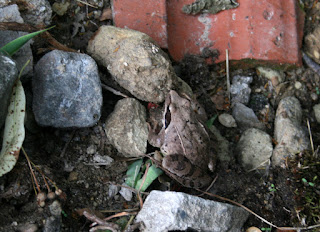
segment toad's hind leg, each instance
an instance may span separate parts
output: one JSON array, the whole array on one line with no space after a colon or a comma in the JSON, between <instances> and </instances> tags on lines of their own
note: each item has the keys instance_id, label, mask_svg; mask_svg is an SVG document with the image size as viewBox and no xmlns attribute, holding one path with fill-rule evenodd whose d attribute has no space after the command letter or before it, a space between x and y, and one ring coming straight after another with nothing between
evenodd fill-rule
<instances>
[{"instance_id":1,"label":"toad's hind leg","mask_svg":"<svg viewBox=\"0 0 320 232\"><path fill-rule=\"evenodd\" d=\"M183 185L187 187L194 188L202 188L207 186L211 183L212 179L205 171L194 165L183 155L175 154L171 155L167 155L163 158L162 165L164 169L168 171L167 174L173 178L178 182Z\"/></svg>"}]
</instances>

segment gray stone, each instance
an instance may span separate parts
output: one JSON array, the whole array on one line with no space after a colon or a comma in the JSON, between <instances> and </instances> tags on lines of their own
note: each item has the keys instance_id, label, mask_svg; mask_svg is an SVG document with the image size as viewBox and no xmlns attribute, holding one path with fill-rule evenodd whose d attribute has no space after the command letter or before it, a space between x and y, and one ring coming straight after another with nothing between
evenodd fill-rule
<instances>
[{"instance_id":1,"label":"gray stone","mask_svg":"<svg viewBox=\"0 0 320 232\"><path fill-rule=\"evenodd\" d=\"M307 132L301 125L302 114L302 110L298 99L294 97L286 97L280 101L277 109L274 127L274 137L278 143L273 152L272 159L272 166L279 166L285 168L285 161L287 157L292 157L296 154L310 148L310 142L308 137Z\"/></svg>"},{"instance_id":2,"label":"gray stone","mask_svg":"<svg viewBox=\"0 0 320 232\"><path fill-rule=\"evenodd\" d=\"M220 123L224 126L229 128L233 127L237 127L236 121L235 120L232 116L232 115L224 113L220 115L219 115L218 119Z\"/></svg>"},{"instance_id":3,"label":"gray stone","mask_svg":"<svg viewBox=\"0 0 320 232\"><path fill-rule=\"evenodd\" d=\"M51 215L56 216L60 216L62 211L61 204L60 205L59 201L55 200L56 201L52 202L53 203L49 205L49 208Z\"/></svg>"},{"instance_id":4,"label":"gray stone","mask_svg":"<svg viewBox=\"0 0 320 232\"><path fill-rule=\"evenodd\" d=\"M139 101L133 98L126 98L117 102L114 111L110 115L107 120L105 126L105 131L107 136L109 140L115 147L122 154L127 157L138 157L145 153L147 147L148 129L146 121L146 110L143 105L140 104Z\"/></svg>"},{"instance_id":5,"label":"gray stone","mask_svg":"<svg viewBox=\"0 0 320 232\"><path fill-rule=\"evenodd\" d=\"M93 126L99 119L101 114L102 98L102 91L96 63L91 57L85 54L75 53L55 50L48 53L40 59L35 68L35 75L33 79L33 110L37 123L43 126L51 126L59 128L86 127Z\"/></svg>"},{"instance_id":6,"label":"gray stone","mask_svg":"<svg viewBox=\"0 0 320 232\"><path fill-rule=\"evenodd\" d=\"M239 103L246 104L244 105L248 104L250 97L251 90L249 86L253 79L252 77L248 76L243 76L237 75L233 77L232 84L230 89L231 97L232 104Z\"/></svg>"},{"instance_id":7,"label":"gray stone","mask_svg":"<svg viewBox=\"0 0 320 232\"><path fill-rule=\"evenodd\" d=\"M0 129L3 125L7 114L8 106L12 90L14 83L18 76L18 71L15 62L11 59L10 58L0 54L0 106L1 104L0 111Z\"/></svg>"},{"instance_id":8,"label":"gray stone","mask_svg":"<svg viewBox=\"0 0 320 232\"><path fill-rule=\"evenodd\" d=\"M47 0L20 0L20 4L24 4L25 8L25 10L21 12L21 15L25 22L35 26L39 25L43 25L48 26L51 22L52 12L50 4Z\"/></svg>"},{"instance_id":9,"label":"gray stone","mask_svg":"<svg viewBox=\"0 0 320 232\"><path fill-rule=\"evenodd\" d=\"M0 7L4 7L8 5L13 1L11 0L0 0Z\"/></svg>"},{"instance_id":10,"label":"gray stone","mask_svg":"<svg viewBox=\"0 0 320 232\"><path fill-rule=\"evenodd\" d=\"M61 216L51 216L47 218L46 218L43 230L41 231L46 232L57 232L61 231L62 221L62 220Z\"/></svg>"},{"instance_id":11,"label":"gray stone","mask_svg":"<svg viewBox=\"0 0 320 232\"><path fill-rule=\"evenodd\" d=\"M30 46L32 42L32 40L30 40L12 56L12 59L14 59L17 65L18 70L22 70L20 69L25 65L28 60L30 60L30 62L25 68L22 74L21 81L23 82L25 81L27 77L31 77L33 74L33 58L32 51ZM24 21L20 14L17 4L13 4L0 9L0 22L11 22L24 23ZM25 35L29 33L25 32L17 31L11 31L5 30L7 31L1 31L0 36L0 48L13 40Z\"/></svg>"},{"instance_id":12,"label":"gray stone","mask_svg":"<svg viewBox=\"0 0 320 232\"><path fill-rule=\"evenodd\" d=\"M12 4L14 5L5 6L7 7L0 8L0 22L11 22L24 23L24 21L20 14L18 7L16 4Z\"/></svg>"},{"instance_id":13,"label":"gray stone","mask_svg":"<svg viewBox=\"0 0 320 232\"><path fill-rule=\"evenodd\" d=\"M180 92L184 92L188 94L192 93L191 88L175 74L174 70L168 57L155 43L150 37L143 33L134 30L118 28L111 26L101 26L94 36L89 42L87 50L99 63L108 68L111 74L119 84L137 98L144 101L158 103L164 101L166 94L172 89L176 89Z\"/></svg>"},{"instance_id":14,"label":"gray stone","mask_svg":"<svg viewBox=\"0 0 320 232\"><path fill-rule=\"evenodd\" d=\"M243 104L239 103L237 103L233 106L232 113L232 114L237 123L237 125L241 128L239 129L245 130L251 128L255 128L263 130L265 130L265 125L261 122L260 122L252 109L247 107Z\"/></svg>"},{"instance_id":15,"label":"gray stone","mask_svg":"<svg viewBox=\"0 0 320 232\"><path fill-rule=\"evenodd\" d=\"M317 104L313 106L314 114L315 112L315 117L318 123L320 123L320 104Z\"/></svg>"},{"instance_id":16,"label":"gray stone","mask_svg":"<svg viewBox=\"0 0 320 232\"><path fill-rule=\"evenodd\" d=\"M265 132L254 128L252 128L245 131L241 136L236 148L236 154L237 152L239 162L246 171L250 171L260 169L265 169L270 163L270 157L271 159L273 149L271 137Z\"/></svg>"},{"instance_id":17,"label":"gray stone","mask_svg":"<svg viewBox=\"0 0 320 232\"><path fill-rule=\"evenodd\" d=\"M33 74L33 58L32 51L30 46L32 42L32 40L30 40L17 51L12 57L12 59L16 62L18 70L22 70L20 69L25 65L28 60L30 60L30 62L25 68L22 74L24 77L20 78L22 82L26 80L26 76L30 78ZM17 31L1 31L0 34L0 47L4 46L5 45L13 40L25 35L29 33L25 32Z\"/></svg>"},{"instance_id":18,"label":"gray stone","mask_svg":"<svg viewBox=\"0 0 320 232\"><path fill-rule=\"evenodd\" d=\"M240 232L241 228L248 217L249 213L239 207L224 203L202 199L202 198L178 192L171 192L151 191L151 192L146 199L142 208L136 218L136 222L143 222L140 229L143 231L164 232L163 231L192 229L199 231L222 232Z\"/></svg>"}]
</instances>

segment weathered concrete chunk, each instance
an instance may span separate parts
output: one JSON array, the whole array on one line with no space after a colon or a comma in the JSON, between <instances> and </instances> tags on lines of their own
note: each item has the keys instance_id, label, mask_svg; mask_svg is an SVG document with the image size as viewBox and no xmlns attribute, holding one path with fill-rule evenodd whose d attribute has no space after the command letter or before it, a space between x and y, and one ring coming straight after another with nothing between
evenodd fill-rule
<instances>
[{"instance_id":1,"label":"weathered concrete chunk","mask_svg":"<svg viewBox=\"0 0 320 232\"><path fill-rule=\"evenodd\" d=\"M119 84L137 98L144 101L153 102L163 102L170 89L177 89L187 93L192 92L189 86L178 77L176 75L168 57L155 43L150 37L143 33L127 29L122 29L111 26L101 26L94 36L89 42L88 51L98 62L108 68L112 75Z\"/></svg>"},{"instance_id":2,"label":"weathered concrete chunk","mask_svg":"<svg viewBox=\"0 0 320 232\"><path fill-rule=\"evenodd\" d=\"M18 71L16 65L14 61L8 57L3 55L0 52L0 107L0 128L1 128L5 121L5 120L7 113L9 101L12 90L14 83L18 76Z\"/></svg>"},{"instance_id":3,"label":"weathered concrete chunk","mask_svg":"<svg viewBox=\"0 0 320 232\"><path fill-rule=\"evenodd\" d=\"M48 53L40 59L35 68L35 75L33 79L33 109L36 121L43 126L51 126L60 128L79 127L86 127L93 126L99 119L101 114L102 98L102 93L97 65L91 57L85 54L66 52L55 50Z\"/></svg>"},{"instance_id":4,"label":"weathered concrete chunk","mask_svg":"<svg viewBox=\"0 0 320 232\"><path fill-rule=\"evenodd\" d=\"M248 217L249 213L239 207L224 203L207 200L180 192L171 192L151 191L151 192L145 201L143 207L136 218L136 222L142 222L141 231L148 231L159 232L176 230L183 231L187 229L193 229L197 231L218 232L240 232L241 228Z\"/></svg>"},{"instance_id":5,"label":"weathered concrete chunk","mask_svg":"<svg viewBox=\"0 0 320 232\"><path fill-rule=\"evenodd\" d=\"M287 157L291 157L296 154L306 149L310 149L310 142L308 138L307 131L303 129L301 125L302 115L302 111L299 100L294 97L286 97L280 101L279 105L277 109L275 121L274 137L278 143L273 152L272 159L272 165L277 166L285 167L285 161Z\"/></svg>"},{"instance_id":6,"label":"weathered concrete chunk","mask_svg":"<svg viewBox=\"0 0 320 232\"><path fill-rule=\"evenodd\" d=\"M273 149L271 137L265 132L255 128L252 128L247 130L242 134L240 139L237 145L236 150L238 155L238 159L243 168L247 171L250 171L258 169L263 169L269 165L272 154Z\"/></svg>"},{"instance_id":7,"label":"weathered concrete chunk","mask_svg":"<svg viewBox=\"0 0 320 232\"><path fill-rule=\"evenodd\" d=\"M128 157L138 157L142 154L146 153L148 133L148 129L146 121L146 109L136 99L132 98L126 98L117 102L114 110L109 117L106 122L105 128L106 134L111 143L114 145L119 152Z\"/></svg>"}]
</instances>

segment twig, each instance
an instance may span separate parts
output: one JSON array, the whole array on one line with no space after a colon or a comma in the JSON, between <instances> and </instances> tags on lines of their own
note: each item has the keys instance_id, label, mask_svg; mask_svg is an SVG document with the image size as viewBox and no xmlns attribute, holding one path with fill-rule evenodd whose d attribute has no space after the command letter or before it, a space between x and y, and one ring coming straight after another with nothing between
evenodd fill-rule
<instances>
[{"instance_id":1,"label":"twig","mask_svg":"<svg viewBox=\"0 0 320 232\"><path fill-rule=\"evenodd\" d=\"M77 130L73 130L71 134L69 139L65 145L62 151L61 152L60 157L63 157L65 153L67 148L72 140L75 134L75 131Z\"/></svg>"},{"instance_id":2,"label":"twig","mask_svg":"<svg viewBox=\"0 0 320 232\"><path fill-rule=\"evenodd\" d=\"M126 216L131 215L135 215L138 213L136 212L120 212L122 213L118 213L116 214L103 219L104 221L108 221L113 218Z\"/></svg>"},{"instance_id":3,"label":"twig","mask_svg":"<svg viewBox=\"0 0 320 232\"><path fill-rule=\"evenodd\" d=\"M311 130L309 121L307 118L308 133L309 131L310 142L313 154L314 157L315 155L315 153L313 141Z\"/></svg>"},{"instance_id":4,"label":"twig","mask_svg":"<svg viewBox=\"0 0 320 232\"><path fill-rule=\"evenodd\" d=\"M25 155L26 158L28 163L29 168L32 174L34 181L35 185L36 184L38 191L39 192L41 192L41 190L36 178L32 168L31 163L28 156L25 151L23 147L21 147L22 150L24 155Z\"/></svg>"},{"instance_id":5,"label":"twig","mask_svg":"<svg viewBox=\"0 0 320 232\"><path fill-rule=\"evenodd\" d=\"M78 2L86 5L97 9L99 8L96 6L81 0L75 0Z\"/></svg>"},{"instance_id":6,"label":"twig","mask_svg":"<svg viewBox=\"0 0 320 232\"><path fill-rule=\"evenodd\" d=\"M108 229L112 231L113 232L118 232L119 230L119 226L117 224L105 222L105 221L93 214L88 213L90 212L84 211L83 214L86 218L94 222L95 223L101 225L90 229L89 231L95 231L102 228L104 229Z\"/></svg>"},{"instance_id":7,"label":"twig","mask_svg":"<svg viewBox=\"0 0 320 232\"><path fill-rule=\"evenodd\" d=\"M320 227L320 224L315 225L306 227L279 227L268 221L251 210L245 206L239 203L227 198L222 197L218 195L206 192L199 189L195 189L198 191L208 195L219 199L225 201L229 202L240 207L244 209L258 218L267 224L280 230L298 230L296 231L303 230L308 230Z\"/></svg>"},{"instance_id":8,"label":"twig","mask_svg":"<svg viewBox=\"0 0 320 232\"><path fill-rule=\"evenodd\" d=\"M229 71L229 58L228 49L226 49L226 67L227 83L227 91L228 93L229 101L231 101L230 84L230 80Z\"/></svg>"},{"instance_id":9,"label":"twig","mask_svg":"<svg viewBox=\"0 0 320 232\"><path fill-rule=\"evenodd\" d=\"M139 208L134 208L130 209L125 209L111 210L98 210L102 213L113 213L126 212L130 212L139 211Z\"/></svg>"},{"instance_id":10,"label":"twig","mask_svg":"<svg viewBox=\"0 0 320 232\"><path fill-rule=\"evenodd\" d=\"M128 98L128 96L122 93L121 92L114 89L106 85L101 83L101 86L105 89L113 93L113 94L127 98Z\"/></svg>"}]
</instances>

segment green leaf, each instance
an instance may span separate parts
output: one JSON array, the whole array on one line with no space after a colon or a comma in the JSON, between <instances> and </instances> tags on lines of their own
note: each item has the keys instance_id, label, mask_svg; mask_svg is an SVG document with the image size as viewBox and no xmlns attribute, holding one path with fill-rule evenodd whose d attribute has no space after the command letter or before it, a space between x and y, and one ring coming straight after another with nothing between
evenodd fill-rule
<instances>
[{"instance_id":1,"label":"green leaf","mask_svg":"<svg viewBox=\"0 0 320 232\"><path fill-rule=\"evenodd\" d=\"M206 126L210 129L212 126L214 122L217 117L217 115L214 115L213 117L209 119L206 123Z\"/></svg>"},{"instance_id":2,"label":"green leaf","mask_svg":"<svg viewBox=\"0 0 320 232\"><path fill-rule=\"evenodd\" d=\"M135 189L139 190L143 192L148 188L155 179L163 173L163 171L155 166L156 165L152 165L148 170L146 177L142 186L141 188L141 185L144 178L139 179L135 186Z\"/></svg>"},{"instance_id":3,"label":"green leaf","mask_svg":"<svg viewBox=\"0 0 320 232\"><path fill-rule=\"evenodd\" d=\"M140 171L141 166L143 161L143 159L140 159L136 161L135 162L128 166L128 169L126 175L126 180L125 182L128 186L133 187L135 186L138 179L141 178L142 173Z\"/></svg>"},{"instance_id":4,"label":"green leaf","mask_svg":"<svg viewBox=\"0 0 320 232\"><path fill-rule=\"evenodd\" d=\"M6 55L12 56L15 53L26 43L31 39L37 35L41 33L51 29L56 26L52 26L52 27L42 30L25 35L18 38L12 41L0 48L0 52L1 52Z\"/></svg>"},{"instance_id":5,"label":"green leaf","mask_svg":"<svg viewBox=\"0 0 320 232\"><path fill-rule=\"evenodd\" d=\"M24 90L21 83L20 79L17 80L13 88L8 109L8 113L6 119L4 133L2 148L0 155L0 177L5 174L12 170L16 163L18 158L21 147L25 137L24 121L25 115L25 110L26 102Z\"/></svg>"}]
</instances>

